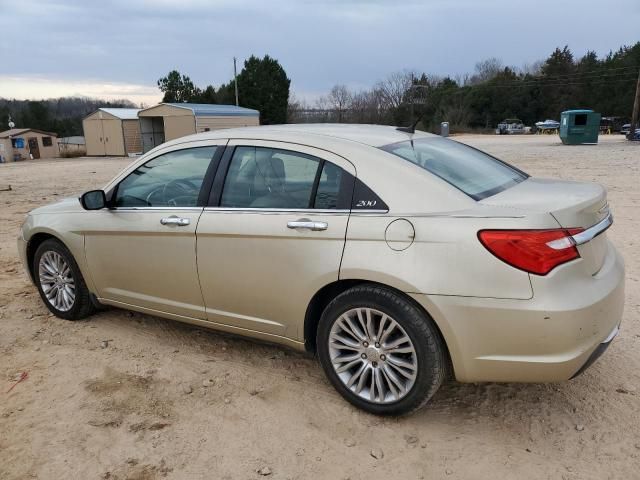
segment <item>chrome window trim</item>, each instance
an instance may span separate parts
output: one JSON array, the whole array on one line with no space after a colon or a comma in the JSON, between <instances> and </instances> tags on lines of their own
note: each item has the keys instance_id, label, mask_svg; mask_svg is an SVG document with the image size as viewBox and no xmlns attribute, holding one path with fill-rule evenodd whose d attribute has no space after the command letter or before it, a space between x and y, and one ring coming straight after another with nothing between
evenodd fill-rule
<instances>
[{"instance_id":1,"label":"chrome window trim","mask_svg":"<svg viewBox=\"0 0 640 480\"><path fill-rule=\"evenodd\" d=\"M383 214L385 215L389 213L389 210L381 209L352 209L351 212L352 215L365 214Z\"/></svg>"},{"instance_id":2,"label":"chrome window trim","mask_svg":"<svg viewBox=\"0 0 640 480\"><path fill-rule=\"evenodd\" d=\"M578 246L584 244L592 240L599 235L608 229L613 223L613 216L610 212L604 219L591 227L583 231L572 236L571 238L577 247Z\"/></svg>"},{"instance_id":3,"label":"chrome window trim","mask_svg":"<svg viewBox=\"0 0 640 480\"><path fill-rule=\"evenodd\" d=\"M275 208L252 208L230 207L171 207L149 206L147 207L115 207L108 210L113 211L117 211L121 212L134 211L203 211L229 213L240 213L244 212L251 213L297 213L320 214L343 214L347 213L358 214L387 214L388 210L362 209L353 210L345 209L297 209Z\"/></svg>"},{"instance_id":4,"label":"chrome window trim","mask_svg":"<svg viewBox=\"0 0 640 480\"><path fill-rule=\"evenodd\" d=\"M231 207L205 207L204 211L217 212L240 213L244 212L251 213L311 213L327 214L336 213L342 214L351 212L349 209L297 209L275 208L253 208Z\"/></svg>"},{"instance_id":5,"label":"chrome window trim","mask_svg":"<svg viewBox=\"0 0 640 480\"><path fill-rule=\"evenodd\" d=\"M154 206L149 206L145 207L115 207L108 210L115 211L173 211L177 210L182 211L202 211L204 207L176 207Z\"/></svg>"},{"instance_id":6,"label":"chrome window trim","mask_svg":"<svg viewBox=\"0 0 640 480\"><path fill-rule=\"evenodd\" d=\"M240 213L244 212L249 213L292 213L325 214L341 214L350 213L355 215L359 213L376 214L387 214L389 210L361 209L354 210L346 209L298 209L276 208L253 208L231 207L204 207L205 211L215 212Z\"/></svg>"}]
</instances>

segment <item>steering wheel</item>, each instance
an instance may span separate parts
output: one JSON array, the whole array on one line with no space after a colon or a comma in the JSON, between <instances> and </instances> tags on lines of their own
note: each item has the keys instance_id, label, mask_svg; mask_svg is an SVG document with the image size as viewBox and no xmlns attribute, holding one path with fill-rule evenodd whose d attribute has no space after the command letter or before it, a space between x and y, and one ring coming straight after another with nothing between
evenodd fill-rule
<instances>
[{"instance_id":1,"label":"steering wheel","mask_svg":"<svg viewBox=\"0 0 640 480\"><path fill-rule=\"evenodd\" d=\"M164 189L164 185L159 187L155 188L147 195L145 200L146 202L146 206L151 206L163 200L161 198L155 199L154 200L154 196L158 195L161 196Z\"/></svg>"},{"instance_id":2,"label":"steering wheel","mask_svg":"<svg viewBox=\"0 0 640 480\"><path fill-rule=\"evenodd\" d=\"M162 198L167 205L178 206L175 199L179 197L192 197L198 193L199 189L194 183L186 179L177 179L169 182L162 187Z\"/></svg>"}]
</instances>

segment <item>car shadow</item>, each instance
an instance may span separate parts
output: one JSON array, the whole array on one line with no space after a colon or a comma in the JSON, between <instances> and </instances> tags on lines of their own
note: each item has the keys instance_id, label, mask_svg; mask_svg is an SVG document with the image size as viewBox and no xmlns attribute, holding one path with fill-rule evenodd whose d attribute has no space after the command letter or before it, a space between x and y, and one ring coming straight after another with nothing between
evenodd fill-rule
<instances>
[{"instance_id":1,"label":"car shadow","mask_svg":"<svg viewBox=\"0 0 640 480\"><path fill-rule=\"evenodd\" d=\"M409 416L392 419L383 419L382 422L415 422L422 424L441 423L472 426L478 423L503 428L507 426L517 433L525 433L535 429L551 433L560 425L545 424L547 417L561 418L564 428L575 427L588 396L603 389L599 386L598 362L582 376L568 382L548 384L500 383L460 383L450 380L444 383L425 408ZM132 330L127 335L152 335L155 345L180 348L180 355L202 354L217 362L227 362L257 369L261 375L281 375L286 379L304 383L326 397L334 397L338 404L344 403L326 380L319 364L314 356L283 347L222 332L142 314L118 310L108 310L106 315L98 314L91 321L106 321L118 323L117 329ZM350 406L356 414L377 419Z\"/></svg>"}]
</instances>

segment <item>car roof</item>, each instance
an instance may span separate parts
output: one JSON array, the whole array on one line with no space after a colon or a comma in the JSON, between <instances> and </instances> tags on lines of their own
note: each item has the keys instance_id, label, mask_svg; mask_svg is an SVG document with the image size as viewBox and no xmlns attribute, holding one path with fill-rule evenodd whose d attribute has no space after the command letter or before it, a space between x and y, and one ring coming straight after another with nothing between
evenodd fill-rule
<instances>
[{"instance_id":1,"label":"car roof","mask_svg":"<svg viewBox=\"0 0 640 480\"><path fill-rule=\"evenodd\" d=\"M287 142L302 143L312 146L321 146L328 140L354 142L373 147L378 147L415 138L438 137L435 135L420 131L411 134L397 130L397 128L392 126L353 124L288 124L226 129L200 133L188 137L190 141L226 138L239 138L273 140L278 140ZM183 142L186 138L178 139Z\"/></svg>"},{"instance_id":2,"label":"car roof","mask_svg":"<svg viewBox=\"0 0 640 480\"><path fill-rule=\"evenodd\" d=\"M104 188L108 190L137 167L157 154L189 146L221 145L230 139L235 145L242 144L244 140L260 142L276 142L307 147L327 152L340 157L351 165L357 178L374 191L383 199L393 199L393 209L397 212L453 211L472 207L477 203L464 193L419 166L377 147L410 140L425 139L440 140L439 136L419 131L412 134L398 130L392 126L349 124L289 124L281 125L224 129L200 133L172 140L156 147L124 170Z\"/></svg>"}]
</instances>

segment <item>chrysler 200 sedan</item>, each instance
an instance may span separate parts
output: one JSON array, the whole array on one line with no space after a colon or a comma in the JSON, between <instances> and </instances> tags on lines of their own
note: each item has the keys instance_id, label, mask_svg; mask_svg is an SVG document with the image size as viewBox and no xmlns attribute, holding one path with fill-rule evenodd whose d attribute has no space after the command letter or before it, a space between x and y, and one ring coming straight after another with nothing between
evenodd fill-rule
<instances>
[{"instance_id":1,"label":"chrysler 200 sedan","mask_svg":"<svg viewBox=\"0 0 640 480\"><path fill-rule=\"evenodd\" d=\"M535 178L483 152L448 139L391 127L343 125L287 125L206 132L168 142L141 157L103 188L32 211L26 218L18 243L23 262L49 311L69 321L86 317L102 305L115 306L265 340L316 353L329 380L342 396L357 406L376 414L404 414L425 405L448 375L462 382L542 382L567 380L581 373L603 352L618 332L624 301L624 268L622 259L604 232L613 224L605 189L601 185Z\"/></svg>"}]
</instances>

